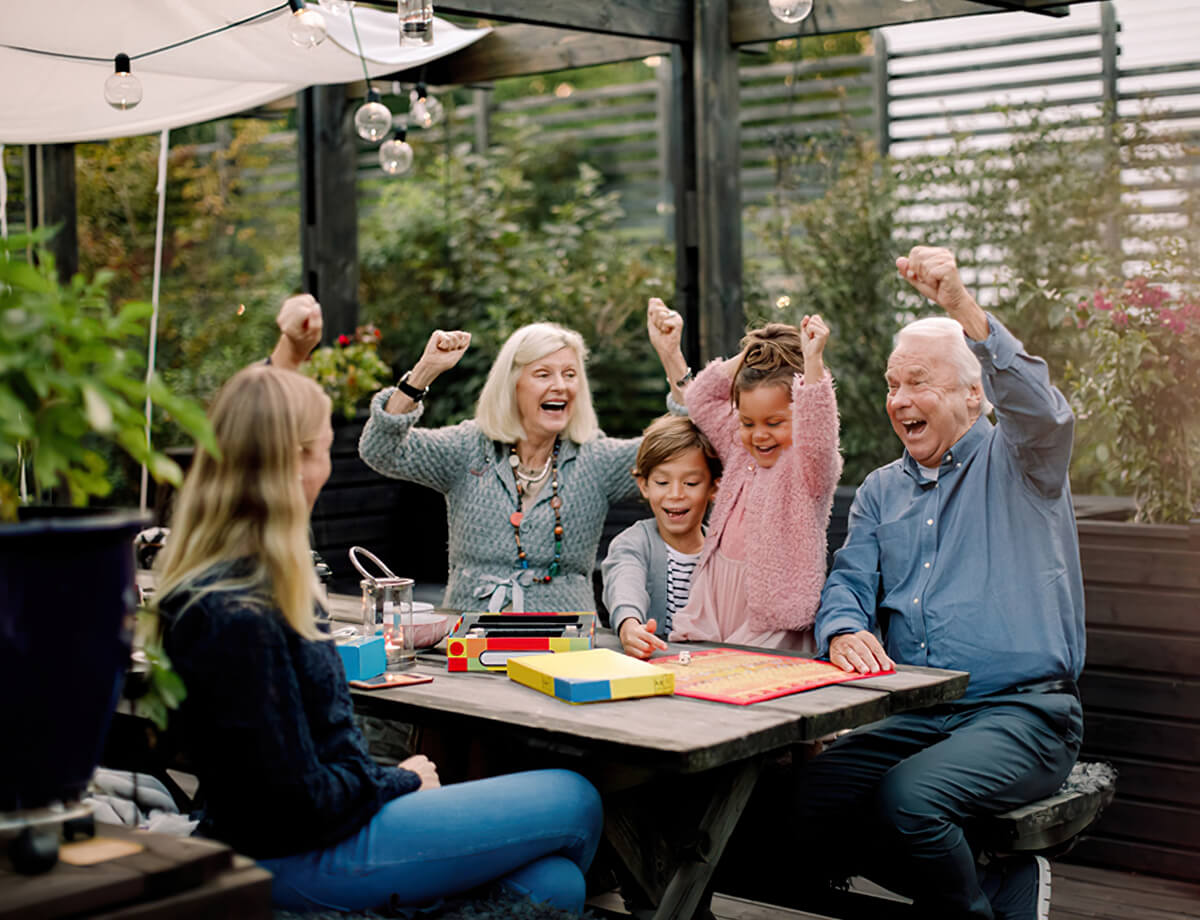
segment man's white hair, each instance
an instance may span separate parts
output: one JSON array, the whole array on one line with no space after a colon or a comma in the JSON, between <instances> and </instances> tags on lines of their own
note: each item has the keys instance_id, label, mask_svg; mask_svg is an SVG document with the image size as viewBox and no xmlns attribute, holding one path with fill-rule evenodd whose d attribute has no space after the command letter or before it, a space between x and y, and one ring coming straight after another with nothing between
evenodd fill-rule
<instances>
[{"instance_id":1,"label":"man's white hair","mask_svg":"<svg viewBox=\"0 0 1200 920\"><path fill-rule=\"evenodd\" d=\"M967 345L962 326L955 320L949 317L929 317L910 322L896 334L893 353L910 342L936 342L945 345L939 357L956 369L961 384L965 386L980 384L981 393L980 414L985 416L992 412L992 405L983 392L981 366L979 360Z\"/></svg>"}]
</instances>

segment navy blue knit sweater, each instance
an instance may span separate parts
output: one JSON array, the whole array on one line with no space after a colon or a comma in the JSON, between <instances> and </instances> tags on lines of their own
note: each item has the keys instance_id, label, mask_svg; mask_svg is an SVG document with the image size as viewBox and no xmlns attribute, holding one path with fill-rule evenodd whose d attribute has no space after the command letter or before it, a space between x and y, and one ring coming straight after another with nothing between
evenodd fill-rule
<instances>
[{"instance_id":1,"label":"navy blue knit sweater","mask_svg":"<svg viewBox=\"0 0 1200 920\"><path fill-rule=\"evenodd\" d=\"M419 777L408 770L376 765L367 752L365 742L352 716L352 703L340 657L332 641L306 641L289 626L277 610L250 606L243 593L212 592L185 608L186 592L178 591L161 601L167 655L185 682L188 694L179 714L183 746L197 771L206 805L198 833L223 840L241 852L260 859L323 849L344 839L369 821L385 802L419 787Z\"/></svg>"}]
</instances>

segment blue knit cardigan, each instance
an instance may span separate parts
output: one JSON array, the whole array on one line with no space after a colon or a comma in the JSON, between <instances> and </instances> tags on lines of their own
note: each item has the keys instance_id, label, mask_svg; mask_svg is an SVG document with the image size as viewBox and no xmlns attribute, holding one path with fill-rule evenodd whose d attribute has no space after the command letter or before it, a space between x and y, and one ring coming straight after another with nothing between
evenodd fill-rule
<instances>
[{"instance_id":1,"label":"blue knit cardigan","mask_svg":"<svg viewBox=\"0 0 1200 920\"><path fill-rule=\"evenodd\" d=\"M552 489L547 481L521 523L521 540L530 568L520 569L510 515L518 509L518 494L507 445L491 441L472 420L434 430L415 427L424 407L402 414L388 414L383 408L395 389L387 388L372 399L371 414L360 439L359 454L369 467L384 475L417 483L442 492L447 502L449 575L443 606L459 610L500 609L512 602L515 582L525 611L590 611L596 608L591 574L609 505L638 494L632 471L640 439L615 439L600 434L582 445L564 439L559 454L559 490L563 536L561 572L548 583L540 582L553 559L555 515L551 506ZM415 540L419 538L420 521L405 521Z\"/></svg>"}]
</instances>

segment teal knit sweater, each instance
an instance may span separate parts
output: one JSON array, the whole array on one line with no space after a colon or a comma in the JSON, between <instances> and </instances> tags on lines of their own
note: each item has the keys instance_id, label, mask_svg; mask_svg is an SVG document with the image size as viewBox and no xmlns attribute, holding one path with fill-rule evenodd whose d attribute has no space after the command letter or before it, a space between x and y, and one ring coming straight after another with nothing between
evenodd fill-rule
<instances>
[{"instance_id":1,"label":"teal knit sweater","mask_svg":"<svg viewBox=\"0 0 1200 920\"><path fill-rule=\"evenodd\" d=\"M553 559L555 519L548 482L521 521L521 540L530 568L520 569L510 515L518 509L518 496L507 445L489 440L472 420L435 430L414 427L423 412L421 406L406 414L392 415L383 409L395 388L385 389L371 400L371 414L360 439L359 454L369 467L384 475L417 483L441 492L447 501L449 575L443 606L460 610L500 609L512 602L514 580L519 581L525 611L588 611L596 609L591 576L608 506L638 493L631 473L640 439L616 439L600 435L581 445L564 439L559 454L559 490L563 536L561 571L549 584L541 581ZM420 522L405 522L418 537Z\"/></svg>"}]
</instances>

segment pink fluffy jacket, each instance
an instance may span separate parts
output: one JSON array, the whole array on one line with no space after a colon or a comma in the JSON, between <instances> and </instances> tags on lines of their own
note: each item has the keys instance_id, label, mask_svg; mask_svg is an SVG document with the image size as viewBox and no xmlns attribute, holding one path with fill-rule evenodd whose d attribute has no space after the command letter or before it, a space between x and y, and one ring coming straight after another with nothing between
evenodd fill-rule
<instances>
[{"instance_id":1,"label":"pink fluffy jacket","mask_svg":"<svg viewBox=\"0 0 1200 920\"><path fill-rule=\"evenodd\" d=\"M715 500L700 566L711 556L737 502L745 502L744 516L749 614L752 623L763 629L805 630L813 624L826 572L826 534L834 493L843 466L839 450L837 405L829 372L817 386L806 386L798 373L792 388L793 441L771 468L761 468L740 442L740 418L730 402L730 381L717 358L702 371L684 393L690 417L711 441L725 468Z\"/></svg>"}]
</instances>

